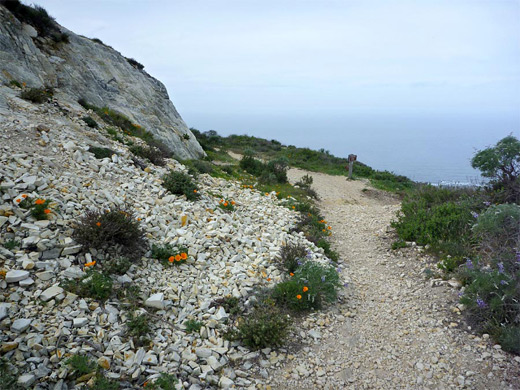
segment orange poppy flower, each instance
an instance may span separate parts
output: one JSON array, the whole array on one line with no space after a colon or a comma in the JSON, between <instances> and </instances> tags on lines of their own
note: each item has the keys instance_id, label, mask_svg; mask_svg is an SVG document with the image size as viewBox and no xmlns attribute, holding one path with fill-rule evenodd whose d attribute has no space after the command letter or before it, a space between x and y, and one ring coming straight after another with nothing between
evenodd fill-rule
<instances>
[{"instance_id":1,"label":"orange poppy flower","mask_svg":"<svg viewBox=\"0 0 520 390\"><path fill-rule=\"evenodd\" d=\"M288 274L292 277L293 275L294 277L294 273L291 272L291 273Z\"/></svg>"},{"instance_id":2,"label":"orange poppy flower","mask_svg":"<svg viewBox=\"0 0 520 390\"><path fill-rule=\"evenodd\" d=\"M172 263L174 262L175 258L174 256L170 256L168 259L169 262Z\"/></svg>"},{"instance_id":3,"label":"orange poppy flower","mask_svg":"<svg viewBox=\"0 0 520 390\"><path fill-rule=\"evenodd\" d=\"M303 287L303 292L306 292L310 289L306 286Z\"/></svg>"},{"instance_id":4,"label":"orange poppy flower","mask_svg":"<svg viewBox=\"0 0 520 390\"><path fill-rule=\"evenodd\" d=\"M22 194L21 197L25 199L26 197L27 199L27 194Z\"/></svg>"},{"instance_id":5,"label":"orange poppy flower","mask_svg":"<svg viewBox=\"0 0 520 390\"><path fill-rule=\"evenodd\" d=\"M180 255L182 260L186 260L188 256L187 255L186 253L181 253L181 255Z\"/></svg>"},{"instance_id":6,"label":"orange poppy flower","mask_svg":"<svg viewBox=\"0 0 520 390\"><path fill-rule=\"evenodd\" d=\"M45 200L41 199L36 199L35 202L36 205L41 205L45 203Z\"/></svg>"},{"instance_id":7,"label":"orange poppy flower","mask_svg":"<svg viewBox=\"0 0 520 390\"><path fill-rule=\"evenodd\" d=\"M235 202L233 201L230 202L232 203L230 204L235 205Z\"/></svg>"},{"instance_id":8,"label":"orange poppy flower","mask_svg":"<svg viewBox=\"0 0 520 390\"><path fill-rule=\"evenodd\" d=\"M270 280L271 282L271 278L267 278L268 283Z\"/></svg>"},{"instance_id":9,"label":"orange poppy flower","mask_svg":"<svg viewBox=\"0 0 520 390\"><path fill-rule=\"evenodd\" d=\"M20 199L16 199L16 202L19 203L23 200L19 198Z\"/></svg>"},{"instance_id":10,"label":"orange poppy flower","mask_svg":"<svg viewBox=\"0 0 520 390\"><path fill-rule=\"evenodd\" d=\"M227 207L228 205L228 204L226 201L223 205L225 206L223 207Z\"/></svg>"},{"instance_id":11,"label":"orange poppy flower","mask_svg":"<svg viewBox=\"0 0 520 390\"><path fill-rule=\"evenodd\" d=\"M50 209L46 209L45 208L44 213L47 214L51 213L51 210Z\"/></svg>"},{"instance_id":12,"label":"orange poppy flower","mask_svg":"<svg viewBox=\"0 0 520 390\"><path fill-rule=\"evenodd\" d=\"M180 255L178 253L175 257L176 262L177 261L180 261L182 259Z\"/></svg>"},{"instance_id":13,"label":"orange poppy flower","mask_svg":"<svg viewBox=\"0 0 520 390\"><path fill-rule=\"evenodd\" d=\"M296 297L299 301L302 297L299 293Z\"/></svg>"},{"instance_id":14,"label":"orange poppy flower","mask_svg":"<svg viewBox=\"0 0 520 390\"><path fill-rule=\"evenodd\" d=\"M196 189L192 192L197 193L197 190Z\"/></svg>"},{"instance_id":15,"label":"orange poppy flower","mask_svg":"<svg viewBox=\"0 0 520 390\"><path fill-rule=\"evenodd\" d=\"M99 228L101 226L101 222L97 222L96 224Z\"/></svg>"},{"instance_id":16,"label":"orange poppy flower","mask_svg":"<svg viewBox=\"0 0 520 390\"><path fill-rule=\"evenodd\" d=\"M331 230L333 228L330 226L328 226L328 229Z\"/></svg>"},{"instance_id":17,"label":"orange poppy flower","mask_svg":"<svg viewBox=\"0 0 520 390\"><path fill-rule=\"evenodd\" d=\"M95 265L96 263L96 261L91 261L93 262L86 263L85 262L84 267L90 267Z\"/></svg>"},{"instance_id":18,"label":"orange poppy flower","mask_svg":"<svg viewBox=\"0 0 520 390\"><path fill-rule=\"evenodd\" d=\"M292 209L295 209L295 206L292 206Z\"/></svg>"}]
</instances>

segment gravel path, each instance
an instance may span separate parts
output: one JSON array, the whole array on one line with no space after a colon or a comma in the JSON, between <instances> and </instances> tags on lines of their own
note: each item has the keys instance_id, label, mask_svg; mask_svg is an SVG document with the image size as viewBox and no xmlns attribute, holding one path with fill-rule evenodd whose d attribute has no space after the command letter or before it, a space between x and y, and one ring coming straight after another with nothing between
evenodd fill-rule
<instances>
[{"instance_id":1,"label":"gravel path","mask_svg":"<svg viewBox=\"0 0 520 390\"><path fill-rule=\"evenodd\" d=\"M503 352L498 345L494 345L486 336L478 337L468 332L458 304L458 289L454 280L449 282L425 278L424 269L434 267L433 261L417 247L396 251L389 250L393 236L388 226L399 207L399 201L391 196L373 189L361 181L347 181L342 177L313 173L314 187L321 197L320 205L325 218L333 228L333 243L342 260L342 277L350 283L345 291L345 302L328 310L326 324L311 323L319 332L319 337L293 353L284 365L269 373L271 389L447 389L456 388L479 389L519 389L520 358ZM307 172L293 169L289 172L290 181L294 182Z\"/></svg>"}]
</instances>

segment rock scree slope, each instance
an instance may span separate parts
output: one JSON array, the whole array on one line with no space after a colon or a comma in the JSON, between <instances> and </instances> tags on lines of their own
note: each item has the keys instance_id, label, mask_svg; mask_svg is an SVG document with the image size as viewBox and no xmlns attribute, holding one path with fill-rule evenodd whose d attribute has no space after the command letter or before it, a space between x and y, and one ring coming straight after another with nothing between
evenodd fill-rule
<instances>
[{"instance_id":1,"label":"rock scree slope","mask_svg":"<svg viewBox=\"0 0 520 390\"><path fill-rule=\"evenodd\" d=\"M181 159L202 158L205 154L195 138L170 100L165 86L142 69L136 67L129 63L128 59L112 48L104 44L76 34L58 25L59 30L68 35L69 43L56 43L49 37L39 36L35 28L18 20L9 10L0 5L0 82L7 83L13 80L24 83L29 87L53 87L61 100L75 105L78 99L83 98L89 103L99 107L106 106L123 114L152 133L155 137L163 142ZM0 95L0 113L5 113L7 103L4 96Z\"/></svg>"}]
</instances>

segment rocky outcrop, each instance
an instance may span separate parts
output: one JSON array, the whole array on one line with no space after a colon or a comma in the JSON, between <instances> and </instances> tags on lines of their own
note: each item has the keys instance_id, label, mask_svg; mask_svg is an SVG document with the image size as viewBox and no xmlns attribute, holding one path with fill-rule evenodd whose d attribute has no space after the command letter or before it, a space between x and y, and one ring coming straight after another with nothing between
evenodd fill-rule
<instances>
[{"instance_id":1,"label":"rocky outcrop","mask_svg":"<svg viewBox=\"0 0 520 390\"><path fill-rule=\"evenodd\" d=\"M120 112L148 130L158 139L164 142L179 158L202 158L205 153L171 102L164 85L134 64L129 63L128 59L112 48L101 43L78 35L60 26L61 31L68 35L68 43L57 43L50 38L40 36L35 28L18 20L7 9L0 5L0 82L6 83L15 80L30 87L52 86L58 98L75 105L80 97L91 104L101 107L106 106Z\"/></svg>"}]
</instances>

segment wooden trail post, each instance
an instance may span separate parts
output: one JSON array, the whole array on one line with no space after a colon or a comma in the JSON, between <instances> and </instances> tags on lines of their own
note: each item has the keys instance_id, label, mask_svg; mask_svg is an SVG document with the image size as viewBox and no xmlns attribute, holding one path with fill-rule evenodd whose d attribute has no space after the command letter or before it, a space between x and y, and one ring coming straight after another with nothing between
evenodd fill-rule
<instances>
[{"instance_id":1,"label":"wooden trail post","mask_svg":"<svg viewBox=\"0 0 520 390\"><path fill-rule=\"evenodd\" d=\"M348 178L350 181L352 177L353 165L354 161L358 160L357 159L357 155L351 154L348 156L349 166L349 173Z\"/></svg>"}]
</instances>

